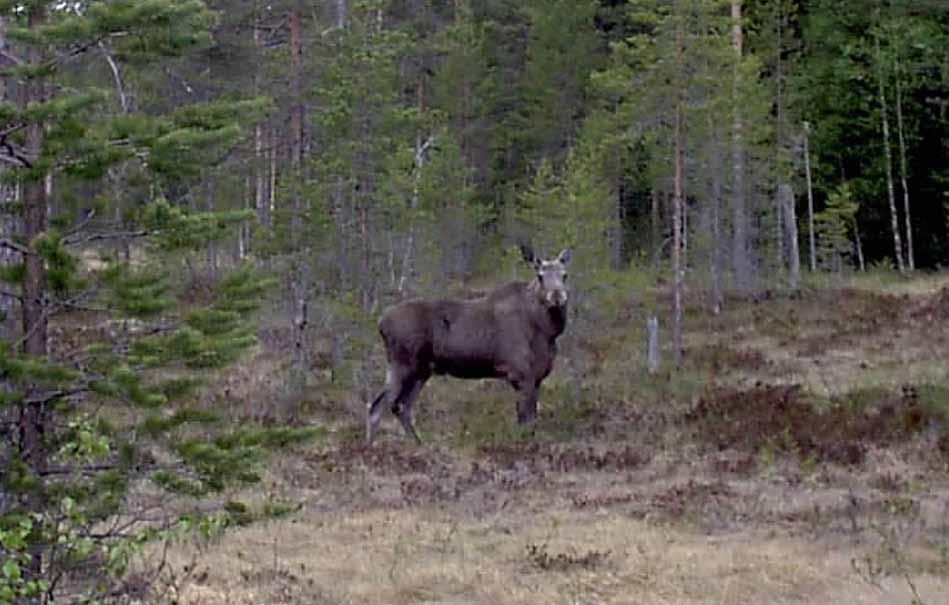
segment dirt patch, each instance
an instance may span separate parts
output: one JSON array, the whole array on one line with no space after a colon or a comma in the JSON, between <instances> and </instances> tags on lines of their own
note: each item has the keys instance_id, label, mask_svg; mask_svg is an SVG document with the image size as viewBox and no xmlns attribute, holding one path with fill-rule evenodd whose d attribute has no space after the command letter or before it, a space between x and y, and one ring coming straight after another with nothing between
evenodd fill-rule
<instances>
[{"instance_id":1,"label":"dirt patch","mask_svg":"<svg viewBox=\"0 0 949 605\"><path fill-rule=\"evenodd\" d=\"M654 495L651 500L650 504L652 511L658 511L663 516L673 519L680 519L688 513L698 513L709 507L721 507L724 501L728 500L735 496L734 490L726 483L720 480L711 482L690 479L686 482L675 485Z\"/></svg>"},{"instance_id":2,"label":"dirt patch","mask_svg":"<svg viewBox=\"0 0 949 605\"><path fill-rule=\"evenodd\" d=\"M781 318L782 323L791 323L792 337L799 356L807 357L818 356L829 350L855 347L858 341L865 338L875 338L885 333L891 333L905 326L906 320L903 312L909 301L908 295L895 295L853 288L820 291L811 302L813 317L799 318L792 309L787 318ZM805 335L794 334L805 318L810 333Z\"/></svg>"},{"instance_id":3,"label":"dirt patch","mask_svg":"<svg viewBox=\"0 0 949 605\"><path fill-rule=\"evenodd\" d=\"M759 371L771 365L771 361L760 351L752 348L733 348L720 344L692 348L688 354L689 362L700 367L711 367L714 371L731 370L740 370Z\"/></svg>"},{"instance_id":4,"label":"dirt patch","mask_svg":"<svg viewBox=\"0 0 949 605\"><path fill-rule=\"evenodd\" d=\"M949 320L949 286L944 286L941 290L923 300L924 301L910 311L910 316L917 321L932 322L944 322Z\"/></svg>"},{"instance_id":5,"label":"dirt patch","mask_svg":"<svg viewBox=\"0 0 949 605\"><path fill-rule=\"evenodd\" d=\"M826 461L847 465L858 465L864 463L869 445L889 446L902 442L932 425L942 426L942 419L918 402L912 389L865 408L856 409L852 406L838 404L820 410L795 386L760 386L747 390L731 387L715 389L703 395L686 415L687 422L694 426L696 439L711 444L720 450L730 449L757 454L766 449L796 456L802 460Z\"/></svg>"},{"instance_id":6,"label":"dirt patch","mask_svg":"<svg viewBox=\"0 0 949 605\"><path fill-rule=\"evenodd\" d=\"M445 466L430 452L420 448L393 444L379 443L369 446L351 443L309 454L308 461L325 471L332 472L340 472L349 471L358 466L382 474L392 474L399 475L411 473L420 473L431 474L436 468Z\"/></svg>"},{"instance_id":7,"label":"dirt patch","mask_svg":"<svg viewBox=\"0 0 949 605\"><path fill-rule=\"evenodd\" d=\"M590 447L582 448L531 442L514 442L516 443L484 445L479 448L479 454L502 468L513 468L519 466L525 466L535 471L546 472L605 471L621 471L634 470L645 466L652 459L652 453L644 448L635 448L631 446L598 448Z\"/></svg>"}]
</instances>

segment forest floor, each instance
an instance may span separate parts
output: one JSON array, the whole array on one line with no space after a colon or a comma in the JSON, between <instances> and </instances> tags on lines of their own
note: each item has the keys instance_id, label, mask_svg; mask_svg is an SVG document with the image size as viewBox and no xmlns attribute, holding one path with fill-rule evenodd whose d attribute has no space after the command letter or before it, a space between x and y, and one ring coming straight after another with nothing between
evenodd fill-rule
<instances>
[{"instance_id":1,"label":"forest floor","mask_svg":"<svg viewBox=\"0 0 949 605\"><path fill-rule=\"evenodd\" d=\"M643 334L629 325L644 323L644 302L629 299L581 317L542 393L541 418L531 435L514 426L514 393L498 382L434 380L422 394L416 420L426 444L420 448L405 438L390 416L374 447L362 445L363 395L325 384L305 406L306 420L329 428L324 439L273 462L263 489L239 496L251 500L277 498L301 504L293 514L230 530L213 542L176 547L169 556L177 577L165 598L180 604L611 603L946 603L949 585L949 275L903 280L862 278L842 287L807 288L798 296L775 295L731 301L721 316L694 311L687 316L687 363L681 371L649 376L643 368ZM228 377L232 396L277 362L262 352ZM373 370L372 382L381 381L381 365Z\"/></svg>"}]
</instances>

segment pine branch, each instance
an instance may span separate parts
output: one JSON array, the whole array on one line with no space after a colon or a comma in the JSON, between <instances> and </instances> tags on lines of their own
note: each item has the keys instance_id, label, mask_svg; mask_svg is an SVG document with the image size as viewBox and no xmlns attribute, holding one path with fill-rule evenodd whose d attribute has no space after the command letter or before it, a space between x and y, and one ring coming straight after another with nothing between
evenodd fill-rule
<instances>
[{"instance_id":1,"label":"pine branch","mask_svg":"<svg viewBox=\"0 0 949 605\"><path fill-rule=\"evenodd\" d=\"M7 50L0 50L0 57L9 61L15 65L19 66L23 64L23 60L19 57L11 53Z\"/></svg>"},{"instance_id":2,"label":"pine branch","mask_svg":"<svg viewBox=\"0 0 949 605\"><path fill-rule=\"evenodd\" d=\"M13 348L18 349L38 330L40 326L44 325L49 318L66 307L80 303L82 299L89 295L92 291L87 290L67 300L58 302L54 305L48 304L49 301L44 301L41 320L36 322L30 330L14 343Z\"/></svg>"},{"instance_id":3,"label":"pine branch","mask_svg":"<svg viewBox=\"0 0 949 605\"><path fill-rule=\"evenodd\" d=\"M0 154L0 161L2 161L19 167L32 168L32 162L23 155L17 152L16 148L8 140L8 136L26 127L26 124L16 124L7 128L0 132L0 145L6 153L6 155Z\"/></svg>"},{"instance_id":4,"label":"pine branch","mask_svg":"<svg viewBox=\"0 0 949 605\"><path fill-rule=\"evenodd\" d=\"M96 215L96 211L93 207L88 213L83 220L68 231L64 234L64 238L67 238L77 233L85 228L92 220Z\"/></svg>"},{"instance_id":5,"label":"pine branch","mask_svg":"<svg viewBox=\"0 0 949 605\"><path fill-rule=\"evenodd\" d=\"M90 391L88 384L83 386L69 389L60 389L46 392L30 398L25 399L21 402L26 405L44 405L55 400L73 396L82 393Z\"/></svg>"},{"instance_id":6,"label":"pine branch","mask_svg":"<svg viewBox=\"0 0 949 605\"><path fill-rule=\"evenodd\" d=\"M120 72L117 64L108 48L100 40L98 45L106 59L112 72L120 102L123 115L129 113L128 99L126 95Z\"/></svg>"},{"instance_id":7,"label":"pine branch","mask_svg":"<svg viewBox=\"0 0 949 605\"><path fill-rule=\"evenodd\" d=\"M21 254L26 255L30 255L35 254L27 247L16 243L11 240L7 239L0 239L0 248L5 248L13 250Z\"/></svg>"},{"instance_id":8,"label":"pine branch","mask_svg":"<svg viewBox=\"0 0 949 605\"><path fill-rule=\"evenodd\" d=\"M74 246L84 244L95 241L109 240L114 239L129 239L146 237L154 233L148 230L139 230L137 231L102 233L93 234L80 238L75 238L65 237L63 240L63 245L68 246Z\"/></svg>"},{"instance_id":9,"label":"pine branch","mask_svg":"<svg viewBox=\"0 0 949 605\"><path fill-rule=\"evenodd\" d=\"M106 36L100 36L92 40L76 46L72 48L65 53L57 56L47 61L46 66L52 70L74 58L87 52L92 48L100 45Z\"/></svg>"},{"instance_id":10,"label":"pine branch","mask_svg":"<svg viewBox=\"0 0 949 605\"><path fill-rule=\"evenodd\" d=\"M0 162L6 163L18 167L24 167L29 168L32 166L25 159L14 155L6 155L0 154ZM6 150L12 151L12 147L4 143L0 142L0 145L3 145Z\"/></svg>"}]
</instances>

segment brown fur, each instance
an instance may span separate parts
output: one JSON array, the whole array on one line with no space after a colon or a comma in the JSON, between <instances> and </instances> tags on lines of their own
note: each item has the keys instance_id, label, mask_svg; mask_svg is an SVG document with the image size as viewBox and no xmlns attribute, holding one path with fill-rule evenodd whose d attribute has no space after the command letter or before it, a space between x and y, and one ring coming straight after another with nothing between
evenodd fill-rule
<instances>
[{"instance_id":1,"label":"brown fur","mask_svg":"<svg viewBox=\"0 0 949 605\"><path fill-rule=\"evenodd\" d=\"M517 417L519 423L530 423L536 418L538 391L541 383L551 371L557 353L556 340L566 327L566 293L562 278L565 274L563 267L570 254L565 251L557 261L536 261L539 278L531 282L510 282L481 297L473 299L408 300L387 309L378 324L386 348L389 367L386 388L369 406L367 422L367 441L371 441L384 407L389 407L400 420L407 434L420 442L411 421L411 406L427 380L433 375L444 375L466 379L494 378L507 380L519 394ZM558 290L557 305L550 302L550 289L544 283L554 283ZM542 277L555 270L560 275Z\"/></svg>"}]
</instances>

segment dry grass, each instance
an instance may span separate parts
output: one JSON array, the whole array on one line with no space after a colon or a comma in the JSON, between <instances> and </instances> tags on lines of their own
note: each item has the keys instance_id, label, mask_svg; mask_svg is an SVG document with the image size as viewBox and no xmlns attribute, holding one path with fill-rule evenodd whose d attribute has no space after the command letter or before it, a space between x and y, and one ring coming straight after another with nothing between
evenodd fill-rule
<instances>
[{"instance_id":1,"label":"dry grass","mask_svg":"<svg viewBox=\"0 0 949 605\"><path fill-rule=\"evenodd\" d=\"M885 604L911 603L913 596L907 582L899 576L882 577L877 588L856 576L850 560L862 556L864 549L848 547L827 548L826 544L750 531L712 536L632 519L609 511L576 512L536 503L527 510L508 511L485 519L466 517L440 507L311 514L235 532L200 561L202 580L185 587L177 597L181 605L223 605L285 603L464 603L468 604L525 603L850 603ZM589 568L546 570L537 567L527 553L531 543L552 553L582 554L593 548L607 556ZM918 573L912 580L926 603L938 603L949 588L944 579Z\"/></svg>"},{"instance_id":2,"label":"dry grass","mask_svg":"<svg viewBox=\"0 0 949 605\"><path fill-rule=\"evenodd\" d=\"M721 380L750 383L760 380L772 384L798 384L810 392L827 397L835 397L855 389L872 387L897 388L904 384L937 384L949 380L949 295L949 277L941 274L912 280L894 279L881 281L880 276L864 276L853 279L853 287L805 292L800 299L777 299L730 309L720 318L698 317L687 334L687 349L702 357L701 362L710 362L709 351L717 353L722 371L716 377Z\"/></svg>"},{"instance_id":3,"label":"dry grass","mask_svg":"<svg viewBox=\"0 0 949 605\"><path fill-rule=\"evenodd\" d=\"M229 531L215 545L173 549L172 570L188 567L187 579L157 600L164 605L479 603L769 604L773 603L940 604L949 592L949 485L946 480L946 421L926 399L903 390L904 385L949 385L949 280L945 275L909 281L865 275L852 285L874 289L813 290L800 299L785 298L733 306L719 318L693 313L688 331L691 366L681 373L650 377L636 367L642 339L631 318L614 318L611 311L587 317L582 337L564 344L565 357L544 387L535 435L514 427L514 392L503 383L432 380L419 401L417 421L428 444L418 449L403 438L395 420L387 418L374 448L361 447L363 400L382 380L381 368L358 367L350 392L322 382L307 395L311 420L333 428L324 443L277 461L270 470L268 490L304 506L294 516ZM231 377L229 391L236 400L252 401L256 392L278 393L276 358L264 356L262 365L242 364ZM836 441L854 441L859 456L837 456ZM870 401L850 414L827 403L847 405L863 396Z\"/></svg>"}]
</instances>

